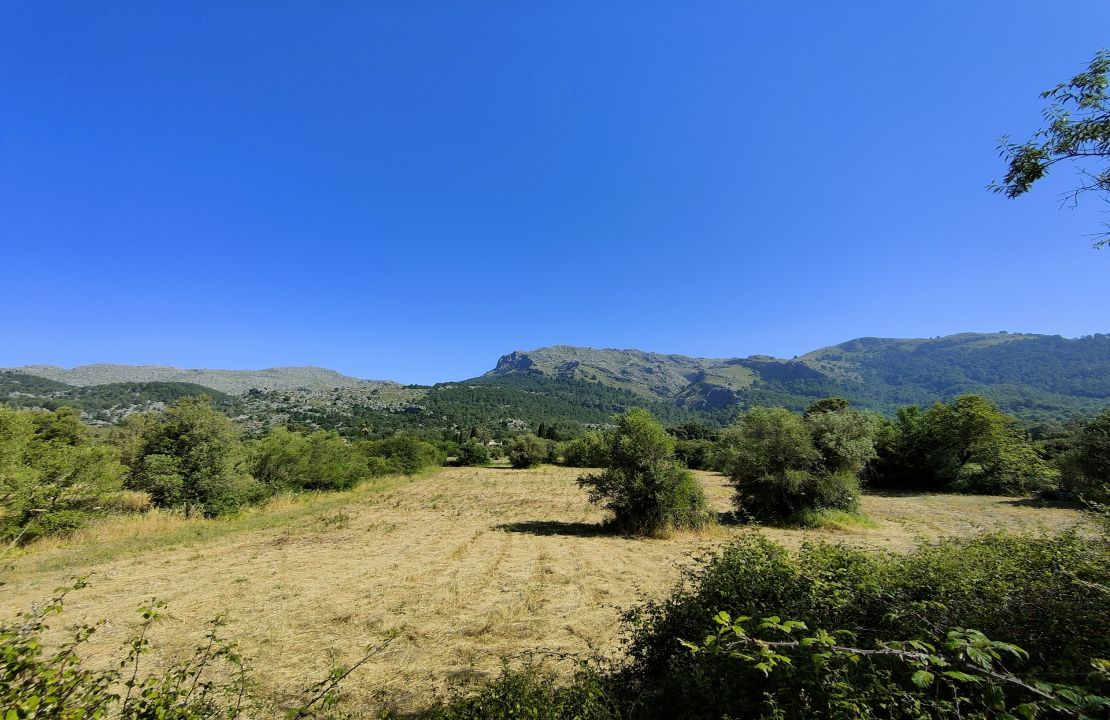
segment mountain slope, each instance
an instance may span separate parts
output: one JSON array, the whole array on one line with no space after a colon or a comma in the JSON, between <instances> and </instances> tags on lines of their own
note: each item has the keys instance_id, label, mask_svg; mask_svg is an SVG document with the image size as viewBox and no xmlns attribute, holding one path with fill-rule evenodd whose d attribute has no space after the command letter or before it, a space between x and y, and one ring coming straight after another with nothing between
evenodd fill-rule
<instances>
[{"instance_id":1,"label":"mountain slope","mask_svg":"<svg viewBox=\"0 0 1110 720\"><path fill-rule=\"evenodd\" d=\"M760 404L782 405L798 409L823 396L844 395L860 406L888 413L906 404L927 404L972 391L989 397L1007 410L1031 419L1059 418L1076 413L1090 413L1110 405L1110 335L1095 335L1077 339L1040 335L1000 333L966 333L933 339L862 338L816 350L790 361L761 355L745 358L715 359L611 349L599 350L561 346L512 353L501 358L496 367L482 378L488 382L522 375L594 382L625 390L647 398L721 416L725 411Z\"/></svg>"},{"instance_id":2,"label":"mountain slope","mask_svg":"<svg viewBox=\"0 0 1110 720\"><path fill-rule=\"evenodd\" d=\"M264 391L307 389L326 389L355 386L367 382L326 369L317 367L285 367L256 370L185 369L167 366L147 365L89 364L68 369L50 365L34 365L12 368L16 372L41 377L75 386L86 386L116 383L153 382L180 382L191 383L229 394L241 394L253 389Z\"/></svg>"}]
</instances>

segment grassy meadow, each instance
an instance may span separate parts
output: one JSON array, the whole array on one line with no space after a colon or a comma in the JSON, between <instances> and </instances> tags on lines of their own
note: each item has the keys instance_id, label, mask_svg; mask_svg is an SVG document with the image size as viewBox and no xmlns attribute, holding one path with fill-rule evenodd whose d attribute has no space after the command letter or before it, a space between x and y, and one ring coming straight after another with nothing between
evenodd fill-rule
<instances>
[{"instance_id":1,"label":"grassy meadow","mask_svg":"<svg viewBox=\"0 0 1110 720\"><path fill-rule=\"evenodd\" d=\"M332 666L356 661L364 648L394 633L394 640L344 684L345 708L368 714L384 704L404 711L420 708L436 697L495 675L503 657L519 659L533 652L550 653L552 666L565 675L574 667L567 654L611 656L620 649L621 611L647 598L660 598L679 580L681 569L746 529L724 522L702 533L681 533L662 539L624 537L600 531L604 513L589 503L574 481L582 470L544 465L538 469L448 468L410 478L385 478L346 492L277 499L229 518L206 519L159 511L107 519L67 539L47 538L22 548L5 562L0 611L9 617L75 576L89 576L90 586L72 595L59 625L108 618L86 653L92 662L114 656L139 620L134 609L153 596L168 602L168 615L152 636L152 660L186 657L200 640L204 622L226 612L226 634L236 639L254 667L264 716L294 704L305 678L323 677ZM901 552L937 538L999 529L1060 531L1082 522L1075 510L1007 497L940 494L864 495L865 523L825 517L819 528L758 530L792 546L814 538ZM729 512L732 491L721 474L696 473L716 511Z\"/></svg>"}]
</instances>

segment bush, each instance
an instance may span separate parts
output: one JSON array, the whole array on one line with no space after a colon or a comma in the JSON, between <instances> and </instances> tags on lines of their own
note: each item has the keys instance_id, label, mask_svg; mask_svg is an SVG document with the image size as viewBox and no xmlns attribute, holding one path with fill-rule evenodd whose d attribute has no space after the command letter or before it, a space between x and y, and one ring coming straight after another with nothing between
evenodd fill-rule
<instances>
[{"instance_id":1,"label":"bush","mask_svg":"<svg viewBox=\"0 0 1110 720\"><path fill-rule=\"evenodd\" d=\"M420 472L426 468L442 464L445 458L435 446L414 436L400 433L388 438L360 443L359 448L366 458L383 457L388 463L389 472L410 475Z\"/></svg>"},{"instance_id":2,"label":"bush","mask_svg":"<svg viewBox=\"0 0 1110 720\"><path fill-rule=\"evenodd\" d=\"M553 675L531 662L526 662L522 667L513 669L505 665L497 678L470 695L437 706L419 716L426 720L519 720L523 718L541 718L545 720L615 720L622 717L612 700L608 698L601 678L597 673L582 668L573 682L566 686L560 686Z\"/></svg>"},{"instance_id":3,"label":"bush","mask_svg":"<svg viewBox=\"0 0 1110 720\"><path fill-rule=\"evenodd\" d=\"M521 469L532 468L548 460L549 454L549 442L532 434L526 434L514 438L507 448L508 459L513 468Z\"/></svg>"},{"instance_id":4,"label":"bush","mask_svg":"<svg viewBox=\"0 0 1110 720\"><path fill-rule=\"evenodd\" d=\"M565 445L563 453L564 464L571 467L583 467L590 468L603 467L606 462L606 450L604 438L600 432L589 431L570 441Z\"/></svg>"},{"instance_id":5,"label":"bush","mask_svg":"<svg viewBox=\"0 0 1110 720\"><path fill-rule=\"evenodd\" d=\"M318 431L306 436L283 428L277 428L251 446L250 465L252 475L272 492L291 490L347 490L369 475L366 459L355 448L333 431Z\"/></svg>"},{"instance_id":6,"label":"bush","mask_svg":"<svg viewBox=\"0 0 1110 720\"><path fill-rule=\"evenodd\" d=\"M888 488L992 494L1026 494L1055 487L1060 474L1042 459L1027 433L1018 428L1014 420L983 398L975 395L963 395L948 403L938 403L924 412L914 408L905 408L899 412L897 420L886 428L879 443L879 458L872 476L875 485Z\"/></svg>"},{"instance_id":7,"label":"bush","mask_svg":"<svg viewBox=\"0 0 1110 720\"><path fill-rule=\"evenodd\" d=\"M1095 417L1080 430L1074 447L1058 461L1064 473L1063 486L1085 500L1103 504L1110 503L1110 409Z\"/></svg>"},{"instance_id":8,"label":"bush","mask_svg":"<svg viewBox=\"0 0 1110 720\"><path fill-rule=\"evenodd\" d=\"M867 454L852 447L852 438L842 441L837 438L837 430L854 429L854 422L826 421L825 416L840 414L832 412L818 413L822 420L813 428L801 416L782 408L752 408L725 435L730 453L726 469L735 488L734 504L742 517L756 519L790 520L802 512L826 509L857 512L859 505L859 482L852 463L839 453ZM815 446L815 434L822 444L820 449ZM832 457L828 461L824 450Z\"/></svg>"},{"instance_id":9,"label":"bush","mask_svg":"<svg viewBox=\"0 0 1110 720\"><path fill-rule=\"evenodd\" d=\"M128 488L149 493L154 503L163 507L184 506L201 508L206 515L218 515L236 511L243 505L258 501L266 492L247 472L246 451L237 428L227 416L215 409L208 397L187 397L177 401L160 413L146 413L129 417L126 425L123 458L131 471Z\"/></svg>"},{"instance_id":10,"label":"bush","mask_svg":"<svg viewBox=\"0 0 1110 720\"><path fill-rule=\"evenodd\" d=\"M488 464L490 461L490 455L486 445L476 440L471 439L459 447L458 453L456 459L456 463L461 466L479 466Z\"/></svg>"},{"instance_id":11,"label":"bush","mask_svg":"<svg viewBox=\"0 0 1110 720\"><path fill-rule=\"evenodd\" d=\"M724 609L733 618L752 618L750 634L774 641L789 641L795 630L779 628L786 620L803 622L809 636L819 635L819 630L848 630L834 640L863 649L895 646L902 640L927 643L943 655L956 628L973 628L992 640L1014 644L1028 654L1008 656L1005 668L1031 681L1077 685L1082 692L1108 693L1108 676L1092 672L1092 659L1110 657L1110 606L1104 596L1110 581L1108 544L1071 534L1054 537L987 536L968 540L952 540L899 555L818 544L793 552L754 532L745 536L694 572L668 600L648 604L629 616L633 628L629 666L612 681L629 704L635 697L638 718L871 717L1006 717L990 709L1038 699L1013 684L997 685L956 682L963 706L953 710L951 680L937 667L924 677L899 658L821 658L823 643L782 650L794 663L761 665L723 653L690 653L678 641L700 643L720 630L713 618ZM773 618L772 626L758 629L762 618Z\"/></svg>"},{"instance_id":12,"label":"bush","mask_svg":"<svg viewBox=\"0 0 1110 720\"><path fill-rule=\"evenodd\" d=\"M689 468L697 470L706 470L711 468L714 450L716 446L713 441L705 439L696 439L692 440L678 440L675 444L675 456Z\"/></svg>"},{"instance_id":13,"label":"bush","mask_svg":"<svg viewBox=\"0 0 1110 720\"><path fill-rule=\"evenodd\" d=\"M579 485L588 489L590 502L601 504L613 514L613 524L622 531L648 535L659 535L682 529L702 529L713 522L713 514L700 485L691 473L673 458L674 441L647 410L631 409L619 418L617 428L607 435L607 468L603 473L580 476Z\"/></svg>"},{"instance_id":14,"label":"bush","mask_svg":"<svg viewBox=\"0 0 1110 720\"><path fill-rule=\"evenodd\" d=\"M93 443L76 410L61 408L55 412L17 411L0 406L0 539L8 541L18 538L24 542L44 535L66 532L81 526L93 515L108 510L115 496L119 495L126 472L115 447Z\"/></svg>"}]
</instances>

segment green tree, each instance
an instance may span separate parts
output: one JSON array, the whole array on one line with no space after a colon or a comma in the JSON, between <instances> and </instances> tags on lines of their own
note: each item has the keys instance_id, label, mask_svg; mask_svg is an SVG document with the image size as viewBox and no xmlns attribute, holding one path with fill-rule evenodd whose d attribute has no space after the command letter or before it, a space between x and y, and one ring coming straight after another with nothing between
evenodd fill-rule
<instances>
[{"instance_id":1,"label":"green tree","mask_svg":"<svg viewBox=\"0 0 1110 720\"><path fill-rule=\"evenodd\" d=\"M119 453L114 447L92 442L77 412L69 408L61 408L55 412L16 411L0 406L0 537L9 540L17 537L24 541L43 535L70 530L80 526L94 513L105 512L121 489L126 470L119 460Z\"/></svg>"},{"instance_id":2,"label":"green tree","mask_svg":"<svg viewBox=\"0 0 1110 720\"><path fill-rule=\"evenodd\" d=\"M1074 447L1061 458L1064 474L1065 487L1088 501L1105 504L1110 502L1110 410L1105 410L1083 426L1076 439Z\"/></svg>"},{"instance_id":3,"label":"green tree","mask_svg":"<svg viewBox=\"0 0 1110 720\"><path fill-rule=\"evenodd\" d=\"M374 465L374 457L386 460L386 469L390 472L413 475L429 467L441 464L444 459L439 451L434 445L410 434L398 433L390 437L379 440L360 443L359 449Z\"/></svg>"},{"instance_id":4,"label":"green tree","mask_svg":"<svg viewBox=\"0 0 1110 720\"><path fill-rule=\"evenodd\" d=\"M518 469L532 468L548 460L549 450L548 442L530 433L515 437L508 446L507 453L511 466Z\"/></svg>"},{"instance_id":5,"label":"green tree","mask_svg":"<svg viewBox=\"0 0 1110 720\"><path fill-rule=\"evenodd\" d=\"M613 523L622 531L648 535L662 535L675 530L704 528L711 523L713 516L703 491L693 474L674 458L674 440L647 410L634 408L620 416L616 428L607 435L606 468L603 473L583 475L578 481L580 486L588 490L590 502L601 504L613 514Z\"/></svg>"},{"instance_id":6,"label":"green tree","mask_svg":"<svg viewBox=\"0 0 1110 720\"><path fill-rule=\"evenodd\" d=\"M1000 494L1022 494L1054 487L1060 473L1043 460L1029 436L1017 426L1016 421L979 395L962 395L947 403L938 403L924 412L914 408L903 409L895 422L880 432L879 455L872 478L876 486L892 488Z\"/></svg>"},{"instance_id":7,"label":"green tree","mask_svg":"<svg viewBox=\"0 0 1110 720\"><path fill-rule=\"evenodd\" d=\"M347 490L368 476L367 462L364 456L335 432L320 430L306 436L283 428L277 428L250 447L250 465L252 475L272 492L287 490Z\"/></svg>"},{"instance_id":8,"label":"green tree","mask_svg":"<svg viewBox=\"0 0 1110 720\"><path fill-rule=\"evenodd\" d=\"M810 510L832 509L853 512L858 510L859 484L857 475L859 463L868 456L866 439L856 436L862 424L855 414L832 412L816 413L816 428L812 428L803 417L783 408L756 407L746 412L724 436L729 448L726 470L735 489L734 504L741 515L757 519L790 519ZM819 449L815 444L815 436L823 446Z\"/></svg>"},{"instance_id":9,"label":"green tree","mask_svg":"<svg viewBox=\"0 0 1110 720\"><path fill-rule=\"evenodd\" d=\"M247 470L246 454L239 430L227 416L215 409L208 397L185 397L169 406L162 412L136 415L128 419L123 458L131 471L128 487L150 493L155 504L166 507L178 506L199 507L207 515L217 515L233 511L259 498L262 490Z\"/></svg>"},{"instance_id":10,"label":"green tree","mask_svg":"<svg viewBox=\"0 0 1110 720\"><path fill-rule=\"evenodd\" d=\"M490 461L490 455L486 445L475 439L471 439L461 445L457 455L456 461L459 465L466 466L479 466L488 464Z\"/></svg>"},{"instance_id":11,"label":"green tree","mask_svg":"<svg viewBox=\"0 0 1110 720\"><path fill-rule=\"evenodd\" d=\"M1042 93L1041 97L1049 101L1044 113L1047 125L1023 143L1012 143L1007 136L999 147L1008 165L1008 170L1002 181L990 184L991 189L1013 199L1024 194L1058 163L1071 160L1080 164L1080 183L1069 194L1073 205L1084 195L1093 192L1110 201L1110 107L1108 80L1110 73L1110 52L1103 50L1095 55L1087 69L1070 80ZM1105 246L1110 240L1110 233L1103 232L1095 247Z\"/></svg>"},{"instance_id":12,"label":"green tree","mask_svg":"<svg viewBox=\"0 0 1110 720\"><path fill-rule=\"evenodd\" d=\"M606 461L606 449L605 440L602 434L596 431L588 431L567 443L564 449L564 463L571 467L603 467Z\"/></svg>"}]
</instances>

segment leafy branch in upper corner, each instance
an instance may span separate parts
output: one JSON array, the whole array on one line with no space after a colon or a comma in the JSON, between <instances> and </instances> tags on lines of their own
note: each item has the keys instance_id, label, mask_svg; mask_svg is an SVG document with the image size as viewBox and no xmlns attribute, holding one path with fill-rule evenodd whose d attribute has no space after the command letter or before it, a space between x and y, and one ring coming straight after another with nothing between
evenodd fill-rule
<instances>
[{"instance_id":1,"label":"leafy branch in upper corner","mask_svg":"<svg viewBox=\"0 0 1110 720\"><path fill-rule=\"evenodd\" d=\"M1104 164L1110 156L1110 95L1108 91L1110 72L1110 51L1101 50L1094 56L1087 69L1070 80L1042 93L1041 97L1049 102L1043 113L1046 125L1024 143L1014 143L1004 136L999 148L1009 167L1002 181L990 183L989 188L1011 199L1023 195L1055 165L1066 160L1089 163L1080 167L1081 180L1077 187L1065 194L1064 200L1074 206L1082 195L1092 192L1101 193L1106 201L1110 202L1110 164ZM1110 230L1100 234L1094 246L1101 247L1110 243Z\"/></svg>"}]
</instances>

